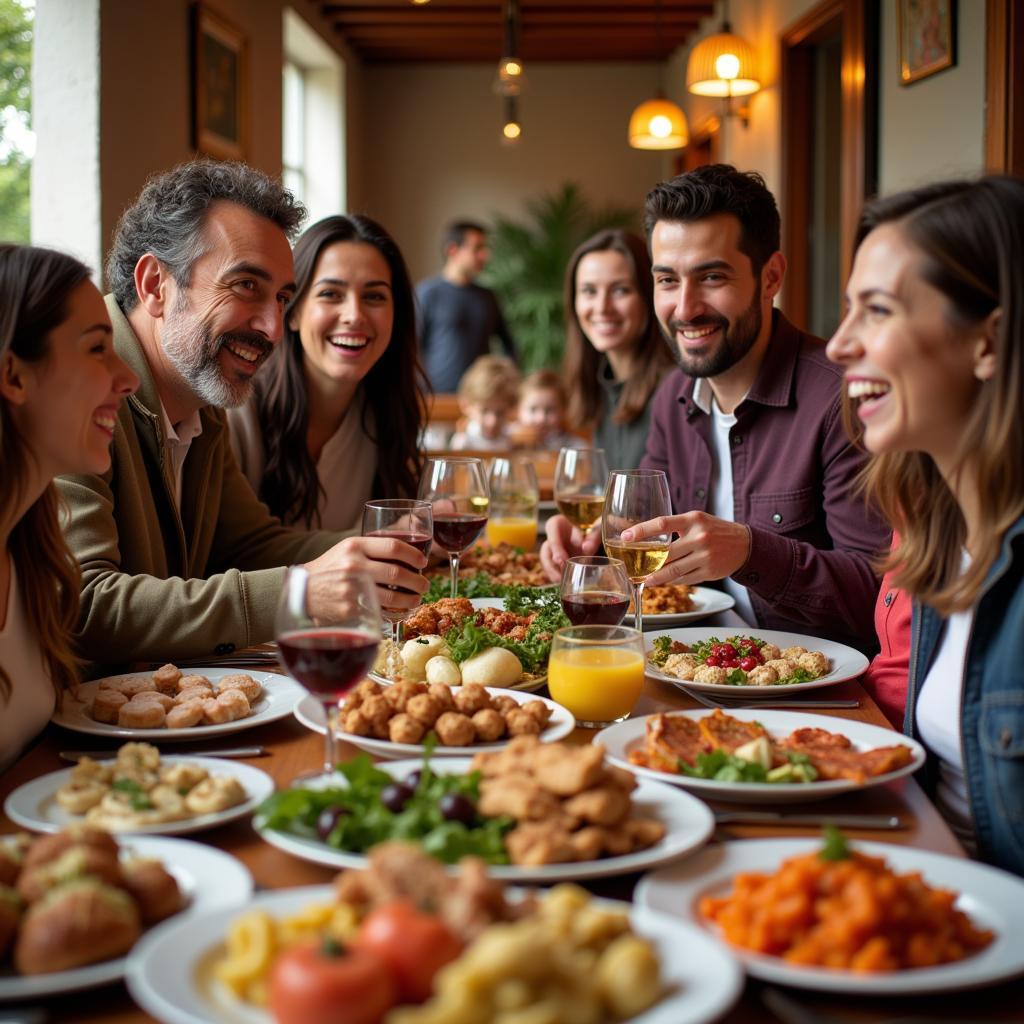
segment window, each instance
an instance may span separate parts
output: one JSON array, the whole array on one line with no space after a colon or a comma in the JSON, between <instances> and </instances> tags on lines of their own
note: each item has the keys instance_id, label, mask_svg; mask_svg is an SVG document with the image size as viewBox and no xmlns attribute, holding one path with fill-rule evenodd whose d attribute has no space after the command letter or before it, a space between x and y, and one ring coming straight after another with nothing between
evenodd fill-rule
<instances>
[{"instance_id":1,"label":"window","mask_svg":"<svg viewBox=\"0 0 1024 1024\"><path fill-rule=\"evenodd\" d=\"M307 191L305 176L306 128L305 123L306 93L305 70L295 63L286 59L283 69L283 179L285 186L305 201Z\"/></svg>"}]
</instances>

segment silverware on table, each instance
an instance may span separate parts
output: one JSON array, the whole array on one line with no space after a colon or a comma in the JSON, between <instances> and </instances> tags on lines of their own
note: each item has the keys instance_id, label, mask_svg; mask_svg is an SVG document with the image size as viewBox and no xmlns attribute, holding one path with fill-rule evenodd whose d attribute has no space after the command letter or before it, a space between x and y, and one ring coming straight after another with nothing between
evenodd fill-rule
<instances>
[{"instance_id":1,"label":"silverware on table","mask_svg":"<svg viewBox=\"0 0 1024 1024\"><path fill-rule=\"evenodd\" d=\"M813 813L738 809L736 810L714 811L717 824L764 824L788 826L816 826L833 825L839 827L891 830L902 829L909 826L902 819L894 815L879 815L850 813L828 814L827 812Z\"/></svg>"},{"instance_id":2,"label":"silverware on table","mask_svg":"<svg viewBox=\"0 0 1024 1024\"><path fill-rule=\"evenodd\" d=\"M268 752L266 747L255 745L246 747L228 748L207 751L189 748L189 753L199 757L228 758L253 758L267 756ZM62 760L75 763L84 757L89 757L96 760L116 757L116 750L103 751L97 750L74 750L70 751L60 751L58 755Z\"/></svg>"}]
</instances>

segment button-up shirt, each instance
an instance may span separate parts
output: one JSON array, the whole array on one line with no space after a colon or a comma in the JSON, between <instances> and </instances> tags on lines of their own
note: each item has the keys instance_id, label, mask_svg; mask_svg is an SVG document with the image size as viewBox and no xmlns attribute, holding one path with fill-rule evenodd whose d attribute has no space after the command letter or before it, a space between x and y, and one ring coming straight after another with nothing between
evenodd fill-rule
<instances>
[{"instance_id":1,"label":"button-up shirt","mask_svg":"<svg viewBox=\"0 0 1024 1024\"><path fill-rule=\"evenodd\" d=\"M802 633L848 643L869 654L877 648L873 625L873 610L880 583L870 561L888 548L890 532L879 517L869 512L854 486L865 459L851 444L843 426L841 411L842 370L827 359L822 341L795 328L780 312L774 310L772 335L754 383L735 411L736 423L729 432L733 483L733 520L751 528L750 556L731 578L748 589L758 626ZM712 484L711 419L694 400L694 380L675 370L662 384L653 401L651 425L643 466L667 471L674 512L708 511Z\"/></svg>"}]
</instances>

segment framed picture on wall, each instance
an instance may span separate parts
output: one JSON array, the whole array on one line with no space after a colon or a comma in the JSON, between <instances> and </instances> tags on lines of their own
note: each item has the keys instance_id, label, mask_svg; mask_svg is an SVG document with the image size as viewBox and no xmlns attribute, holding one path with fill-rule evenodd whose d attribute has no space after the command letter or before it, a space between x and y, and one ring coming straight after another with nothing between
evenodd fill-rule
<instances>
[{"instance_id":1,"label":"framed picture on wall","mask_svg":"<svg viewBox=\"0 0 1024 1024\"><path fill-rule=\"evenodd\" d=\"M901 83L907 85L955 65L955 0L897 0L898 31Z\"/></svg>"},{"instance_id":2,"label":"framed picture on wall","mask_svg":"<svg viewBox=\"0 0 1024 1024\"><path fill-rule=\"evenodd\" d=\"M247 47L245 34L201 2L194 7L193 89L194 93L194 145L199 152L220 159L245 159L246 153L248 96Z\"/></svg>"}]
</instances>

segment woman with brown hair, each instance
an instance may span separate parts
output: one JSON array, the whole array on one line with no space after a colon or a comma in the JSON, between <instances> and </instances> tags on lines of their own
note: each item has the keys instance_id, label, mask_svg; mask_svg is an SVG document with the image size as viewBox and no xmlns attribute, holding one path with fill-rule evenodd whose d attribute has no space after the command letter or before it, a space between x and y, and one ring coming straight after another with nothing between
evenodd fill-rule
<instances>
[{"instance_id":1,"label":"woman with brown hair","mask_svg":"<svg viewBox=\"0 0 1024 1024\"><path fill-rule=\"evenodd\" d=\"M62 536L53 477L63 474L100 474L110 469L110 446L121 400L137 388L138 379L113 351L110 320L102 298L82 263L59 252L4 244L0 248L0 481L0 695L0 772L9 764L49 720L58 695L76 683L77 667L71 639L79 608L79 569Z\"/></svg>"},{"instance_id":2,"label":"woman with brown hair","mask_svg":"<svg viewBox=\"0 0 1024 1024\"><path fill-rule=\"evenodd\" d=\"M426 417L424 392L426 384L417 354L413 292L405 262L395 242L379 224L359 214L325 218L307 229L294 248L297 293L286 311L285 337L255 381L255 395L249 404L229 411L233 447L241 467L257 494L286 524L358 532L364 502L373 497L415 497L420 470L417 439Z\"/></svg>"},{"instance_id":3,"label":"woman with brown hair","mask_svg":"<svg viewBox=\"0 0 1024 1024\"><path fill-rule=\"evenodd\" d=\"M644 241L630 232L610 228L591 237L576 250L568 265L565 284L565 304L567 328L563 375L568 385L568 419L572 429L595 429L595 447L604 448L610 469L635 469L643 456L648 429L650 401L663 375L674 365L669 346L662 336L654 313L651 264Z\"/></svg>"},{"instance_id":4,"label":"woman with brown hair","mask_svg":"<svg viewBox=\"0 0 1024 1024\"><path fill-rule=\"evenodd\" d=\"M937 805L966 846L984 859L1024 874L1024 432L1024 181L992 177L925 187L877 201L864 211L848 294L849 310L827 350L845 369L846 393L857 437L872 457L864 475L867 489L901 537L884 568L914 601L905 730L920 738L930 752L931 783Z\"/></svg>"}]
</instances>

